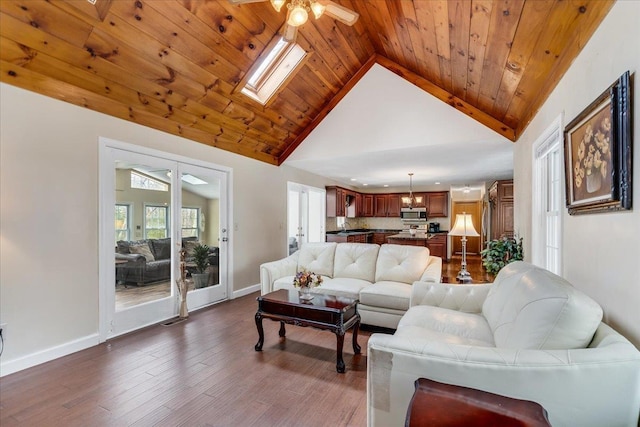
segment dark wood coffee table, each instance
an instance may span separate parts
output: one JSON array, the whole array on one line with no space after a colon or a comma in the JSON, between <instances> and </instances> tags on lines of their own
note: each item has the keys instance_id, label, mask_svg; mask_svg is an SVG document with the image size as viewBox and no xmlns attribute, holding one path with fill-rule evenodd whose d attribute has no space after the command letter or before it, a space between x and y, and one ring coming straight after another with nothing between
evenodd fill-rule
<instances>
[{"instance_id":1,"label":"dark wood coffee table","mask_svg":"<svg viewBox=\"0 0 640 427\"><path fill-rule=\"evenodd\" d=\"M264 333L262 323L262 318L267 318L281 322L279 333L280 337L285 337L285 323L300 326L310 326L324 330L329 330L335 333L337 338L337 357L336 370L340 373L345 373L345 367L342 354L344 340L344 336L347 330L353 328L353 349L355 354L360 354L361 348L357 343L357 336L360 324L360 316L357 310L358 300L347 298L315 294L313 299L307 302L300 300L298 290L277 290L257 298L258 308L255 318L259 336L258 342L255 346L255 351L261 351L264 341Z\"/></svg>"}]
</instances>

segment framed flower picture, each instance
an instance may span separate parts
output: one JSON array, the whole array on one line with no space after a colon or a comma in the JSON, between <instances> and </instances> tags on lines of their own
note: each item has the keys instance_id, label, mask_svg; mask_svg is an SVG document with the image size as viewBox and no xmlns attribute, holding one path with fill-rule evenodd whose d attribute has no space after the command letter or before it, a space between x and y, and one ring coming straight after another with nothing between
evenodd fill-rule
<instances>
[{"instance_id":1,"label":"framed flower picture","mask_svg":"<svg viewBox=\"0 0 640 427\"><path fill-rule=\"evenodd\" d=\"M573 214L625 210L631 209L632 158L631 101L630 73L627 71L613 84L564 128L566 200L569 214Z\"/></svg>"}]
</instances>

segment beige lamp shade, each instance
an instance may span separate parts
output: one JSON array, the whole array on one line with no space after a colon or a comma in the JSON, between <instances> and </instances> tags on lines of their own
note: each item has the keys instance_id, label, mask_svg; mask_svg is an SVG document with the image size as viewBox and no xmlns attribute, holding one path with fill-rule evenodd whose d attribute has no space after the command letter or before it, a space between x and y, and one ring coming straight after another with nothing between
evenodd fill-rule
<instances>
[{"instance_id":1,"label":"beige lamp shade","mask_svg":"<svg viewBox=\"0 0 640 427\"><path fill-rule=\"evenodd\" d=\"M455 223L448 235L455 236L480 236L473 226L472 215L464 213L462 214L457 214Z\"/></svg>"}]
</instances>

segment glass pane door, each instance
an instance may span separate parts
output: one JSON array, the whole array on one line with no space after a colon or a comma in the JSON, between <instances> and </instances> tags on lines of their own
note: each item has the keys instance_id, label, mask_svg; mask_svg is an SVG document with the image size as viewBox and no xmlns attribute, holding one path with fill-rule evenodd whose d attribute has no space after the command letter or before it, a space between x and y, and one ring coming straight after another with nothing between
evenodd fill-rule
<instances>
[{"instance_id":1,"label":"glass pane door","mask_svg":"<svg viewBox=\"0 0 640 427\"><path fill-rule=\"evenodd\" d=\"M171 177L177 166L174 162L111 148L111 174L113 184L111 196L106 204L112 207L106 211L106 222L113 225L108 232L111 244L112 286L109 292L110 306L108 310L109 328L108 336L114 336L175 316L175 298L173 244L172 232L174 220L171 213L173 202Z\"/></svg>"},{"instance_id":2,"label":"glass pane door","mask_svg":"<svg viewBox=\"0 0 640 427\"><path fill-rule=\"evenodd\" d=\"M287 203L288 213L287 218L288 230L287 245L289 254L295 253L305 242L321 242L325 241L325 230L326 194L326 190L289 182L288 185L288 198Z\"/></svg>"},{"instance_id":3,"label":"glass pane door","mask_svg":"<svg viewBox=\"0 0 640 427\"><path fill-rule=\"evenodd\" d=\"M180 238L185 257L184 261L187 278L191 280L187 299L188 309L195 309L226 298L227 294L226 266L227 244L229 236L226 216L227 194L226 173L191 165L181 164L179 168L181 180Z\"/></svg>"}]
</instances>

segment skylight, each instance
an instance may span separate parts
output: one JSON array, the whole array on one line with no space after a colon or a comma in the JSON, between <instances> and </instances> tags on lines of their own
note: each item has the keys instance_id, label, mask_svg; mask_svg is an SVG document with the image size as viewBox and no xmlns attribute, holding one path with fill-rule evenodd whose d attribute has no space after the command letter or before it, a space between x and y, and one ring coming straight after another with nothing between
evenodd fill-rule
<instances>
[{"instance_id":1,"label":"skylight","mask_svg":"<svg viewBox=\"0 0 640 427\"><path fill-rule=\"evenodd\" d=\"M141 189L145 190L164 191L168 191L169 187L167 184L160 181L144 175L134 171L131 171L130 176L130 182L131 188Z\"/></svg>"},{"instance_id":2,"label":"skylight","mask_svg":"<svg viewBox=\"0 0 640 427\"><path fill-rule=\"evenodd\" d=\"M282 38L279 38L273 47L265 57L263 61L254 70L249 73L249 77L241 92L245 95L265 105L269 100L291 75L294 70L302 63L307 53L302 47L295 43L286 41Z\"/></svg>"}]
</instances>

